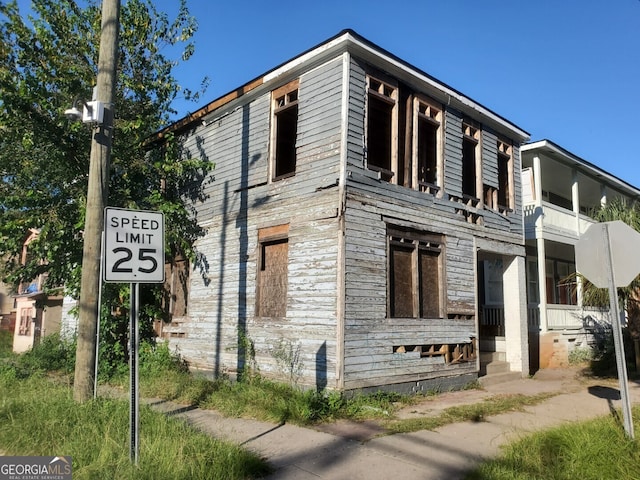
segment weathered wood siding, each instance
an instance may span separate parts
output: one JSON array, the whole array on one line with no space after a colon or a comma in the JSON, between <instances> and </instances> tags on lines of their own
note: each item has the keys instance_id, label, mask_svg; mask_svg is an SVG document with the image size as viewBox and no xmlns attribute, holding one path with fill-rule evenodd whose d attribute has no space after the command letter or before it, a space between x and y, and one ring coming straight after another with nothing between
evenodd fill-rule
<instances>
[{"instance_id":1,"label":"weathered wood siding","mask_svg":"<svg viewBox=\"0 0 640 480\"><path fill-rule=\"evenodd\" d=\"M498 171L498 167L497 138L495 134L489 130L483 128L481 144L482 152L482 176L484 184L495 188L499 188Z\"/></svg>"},{"instance_id":2,"label":"weathered wood siding","mask_svg":"<svg viewBox=\"0 0 640 480\"><path fill-rule=\"evenodd\" d=\"M270 105L270 93L266 92L248 101L244 98L232 109L213 116L185 137L185 155L204 157L215 163L215 181L206 188L207 200L197 206L198 220L208 233L196 243L204 262L191 275L188 316L175 321L168 329L171 342L187 360L197 367L220 373L234 373L246 365L258 368L262 374L286 378L300 374L299 383L335 388L336 378L336 310L338 239L338 188L341 121L342 60L337 59L307 72L299 78L299 94L296 172L294 176L275 182L268 181ZM259 229L289 223L288 244L288 286L286 319L255 318ZM286 351L295 364L288 368L276 360L286 360L281 353ZM256 354L238 355L248 341Z\"/></svg>"},{"instance_id":3,"label":"weathered wood siding","mask_svg":"<svg viewBox=\"0 0 640 480\"><path fill-rule=\"evenodd\" d=\"M394 347L406 345L455 344L469 342L472 337L477 338L476 324L477 302L475 238L480 235L508 245L522 245L521 208L520 198L516 199L517 211L507 216L491 210L469 208L449 197L462 197L462 113L445 108L444 155L445 181L443 198L379 180L376 173L366 170L363 166L365 108L366 96L366 66L354 60L351 69L350 111L348 120L350 145L348 149L345 226L345 276L344 389L350 389L419 381L475 373L477 368L476 362L447 364L442 356L423 357L417 352L394 353ZM442 318L389 318L387 312L387 264L387 226L402 226L445 236L444 269L446 315ZM497 185L497 157L494 133L487 131L483 140L487 145L483 152L483 172L489 185ZM479 221L471 223L465 215L468 209L480 217ZM514 157L515 167L519 169L519 155L515 148Z\"/></svg>"}]
</instances>

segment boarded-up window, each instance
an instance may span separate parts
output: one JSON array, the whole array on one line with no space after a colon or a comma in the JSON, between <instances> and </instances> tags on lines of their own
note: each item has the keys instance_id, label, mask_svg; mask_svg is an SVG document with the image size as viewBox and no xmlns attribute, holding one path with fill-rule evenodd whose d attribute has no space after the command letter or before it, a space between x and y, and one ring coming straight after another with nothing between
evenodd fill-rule
<instances>
[{"instance_id":1,"label":"boarded-up window","mask_svg":"<svg viewBox=\"0 0 640 480\"><path fill-rule=\"evenodd\" d=\"M414 296L412 256L413 258L413 248L405 248L402 244L394 243L391 247L391 304L391 317L414 317L413 298Z\"/></svg>"},{"instance_id":2,"label":"boarded-up window","mask_svg":"<svg viewBox=\"0 0 640 480\"><path fill-rule=\"evenodd\" d=\"M444 243L441 236L403 229L389 228L389 316L395 318L441 318L444 314L443 309L442 264Z\"/></svg>"},{"instance_id":3,"label":"boarded-up window","mask_svg":"<svg viewBox=\"0 0 640 480\"><path fill-rule=\"evenodd\" d=\"M439 247L432 249L428 247L424 247L418 249L419 265L420 305L420 318L438 318L440 315L440 298L439 265Z\"/></svg>"},{"instance_id":4,"label":"boarded-up window","mask_svg":"<svg viewBox=\"0 0 640 480\"><path fill-rule=\"evenodd\" d=\"M165 279L163 295L163 304L164 310L171 318L185 316L187 313L189 285L189 261L180 257L171 262L165 264Z\"/></svg>"},{"instance_id":5,"label":"boarded-up window","mask_svg":"<svg viewBox=\"0 0 640 480\"><path fill-rule=\"evenodd\" d=\"M263 237L259 242L259 266L257 280L257 299L256 313L258 317L275 317L282 318L286 316L288 280L288 238L281 237L288 232L288 226L284 226L273 229L264 229L259 234L259 238Z\"/></svg>"},{"instance_id":6,"label":"boarded-up window","mask_svg":"<svg viewBox=\"0 0 640 480\"><path fill-rule=\"evenodd\" d=\"M298 114L298 81L296 80L272 92L273 109L272 134L272 140L274 145L273 152L273 179L275 180L295 174L296 166L296 149Z\"/></svg>"},{"instance_id":7,"label":"boarded-up window","mask_svg":"<svg viewBox=\"0 0 640 480\"><path fill-rule=\"evenodd\" d=\"M33 308L25 308L21 310L20 322L19 327L18 334L21 335L27 336L31 334L31 328L33 313Z\"/></svg>"}]
</instances>

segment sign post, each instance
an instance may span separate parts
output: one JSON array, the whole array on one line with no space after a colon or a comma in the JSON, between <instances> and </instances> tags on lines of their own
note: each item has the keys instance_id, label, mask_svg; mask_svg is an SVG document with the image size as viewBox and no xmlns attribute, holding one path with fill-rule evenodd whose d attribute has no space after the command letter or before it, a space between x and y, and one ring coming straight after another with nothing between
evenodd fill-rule
<instances>
[{"instance_id":1,"label":"sign post","mask_svg":"<svg viewBox=\"0 0 640 480\"><path fill-rule=\"evenodd\" d=\"M615 221L595 224L591 225L575 245L576 269L599 288L608 288L609 293L611 320L624 420L625 431L630 438L634 439L634 430L628 388L628 381L619 309L619 301L616 287L626 287L640 272L640 256L635 252L640 240L640 233L636 231L621 221Z\"/></svg>"},{"instance_id":2,"label":"sign post","mask_svg":"<svg viewBox=\"0 0 640 480\"><path fill-rule=\"evenodd\" d=\"M164 283L164 218L161 212L130 210L107 207L105 211L104 258L104 282L130 283L130 323L129 344L130 378L130 458L137 466L139 447L139 332L138 323L139 301L139 283Z\"/></svg>"}]
</instances>

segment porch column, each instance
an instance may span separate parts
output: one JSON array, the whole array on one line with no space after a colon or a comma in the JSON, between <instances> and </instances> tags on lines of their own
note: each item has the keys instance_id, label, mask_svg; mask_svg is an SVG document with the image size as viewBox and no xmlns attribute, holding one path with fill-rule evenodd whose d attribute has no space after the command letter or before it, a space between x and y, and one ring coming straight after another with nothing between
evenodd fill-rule
<instances>
[{"instance_id":1,"label":"porch column","mask_svg":"<svg viewBox=\"0 0 640 480\"><path fill-rule=\"evenodd\" d=\"M580 221L579 217L580 213L579 187L578 182L578 173L576 169L572 169L572 206L576 221L576 231L579 236L581 234L580 229Z\"/></svg>"},{"instance_id":2,"label":"porch column","mask_svg":"<svg viewBox=\"0 0 640 480\"><path fill-rule=\"evenodd\" d=\"M533 159L536 210L538 211L535 230L538 272L539 304L539 315L541 332L546 332L548 328L547 312L546 308L547 304L546 291L546 264L545 260L546 256L545 247L545 243L543 235L543 222L544 212L542 203L541 164L539 156L535 156Z\"/></svg>"},{"instance_id":3,"label":"porch column","mask_svg":"<svg viewBox=\"0 0 640 480\"><path fill-rule=\"evenodd\" d=\"M529 373L528 325L526 291L526 259L522 255L509 258L505 257L504 262L503 280L506 353L506 361L509 362L513 371L520 371L524 377Z\"/></svg>"}]
</instances>

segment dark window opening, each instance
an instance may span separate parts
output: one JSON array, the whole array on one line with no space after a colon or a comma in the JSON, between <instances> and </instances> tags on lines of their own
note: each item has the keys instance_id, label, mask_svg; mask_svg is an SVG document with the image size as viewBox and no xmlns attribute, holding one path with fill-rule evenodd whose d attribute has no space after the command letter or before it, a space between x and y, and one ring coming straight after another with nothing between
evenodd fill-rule
<instances>
[{"instance_id":1,"label":"dark window opening","mask_svg":"<svg viewBox=\"0 0 640 480\"><path fill-rule=\"evenodd\" d=\"M276 133L275 172L274 178L278 178L294 174L296 167L296 148L298 107L297 103L283 108L275 113Z\"/></svg>"},{"instance_id":2,"label":"dark window opening","mask_svg":"<svg viewBox=\"0 0 640 480\"><path fill-rule=\"evenodd\" d=\"M472 197L476 197L476 149L478 142L474 139L465 136L463 140L463 154L462 177L462 190L463 194Z\"/></svg>"},{"instance_id":3,"label":"dark window opening","mask_svg":"<svg viewBox=\"0 0 640 480\"><path fill-rule=\"evenodd\" d=\"M426 117L420 115L418 118L418 143L417 148L418 180L420 186L435 186L437 182L437 142L438 124Z\"/></svg>"},{"instance_id":4,"label":"dark window opening","mask_svg":"<svg viewBox=\"0 0 640 480\"><path fill-rule=\"evenodd\" d=\"M367 128L367 163L369 168L374 167L391 172L392 142L392 118L394 105L386 100L382 99L375 95L370 95L369 98Z\"/></svg>"}]
</instances>

